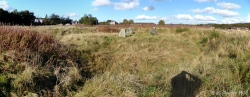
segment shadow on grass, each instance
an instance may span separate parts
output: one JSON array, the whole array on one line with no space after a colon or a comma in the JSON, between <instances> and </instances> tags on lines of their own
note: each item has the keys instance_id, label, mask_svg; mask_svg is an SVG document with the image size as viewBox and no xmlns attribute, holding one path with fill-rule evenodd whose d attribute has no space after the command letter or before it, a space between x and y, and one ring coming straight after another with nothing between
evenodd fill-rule
<instances>
[{"instance_id":1,"label":"shadow on grass","mask_svg":"<svg viewBox=\"0 0 250 97\"><path fill-rule=\"evenodd\" d=\"M171 93L171 97L195 97L198 92L198 90L201 85L201 81L200 79L185 71L182 71L181 73L172 78L171 83L172 88Z\"/></svg>"}]
</instances>

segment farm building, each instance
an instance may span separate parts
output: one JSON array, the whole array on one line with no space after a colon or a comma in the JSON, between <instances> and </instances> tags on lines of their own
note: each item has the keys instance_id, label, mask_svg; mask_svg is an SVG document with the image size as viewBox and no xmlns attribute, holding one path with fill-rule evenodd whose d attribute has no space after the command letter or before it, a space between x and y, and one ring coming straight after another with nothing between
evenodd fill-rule
<instances>
[{"instance_id":1,"label":"farm building","mask_svg":"<svg viewBox=\"0 0 250 97\"><path fill-rule=\"evenodd\" d=\"M112 20L111 19L110 25L117 25L118 23L116 21Z\"/></svg>"}]
</instances>

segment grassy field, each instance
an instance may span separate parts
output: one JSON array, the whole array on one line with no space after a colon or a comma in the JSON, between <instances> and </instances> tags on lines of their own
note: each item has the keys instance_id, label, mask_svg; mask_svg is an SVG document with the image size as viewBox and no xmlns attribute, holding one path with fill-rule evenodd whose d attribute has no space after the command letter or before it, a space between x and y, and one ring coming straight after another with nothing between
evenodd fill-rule
<instances>
[{"instance_id":1,"label":"grassy field","mask_svg":"<svg viewBox=\"0 0 250 97\"><path fill-rule=\"evenodd\" d=\"M48 96L63 96L86 97L181 97L194 97L195 95L199 97L246 97L250 95L250 65L250 32L246 31L224 30L194 27L166 27L162 26L156 27L158 35L150 35L150 27L131 26L135 34L126 38L118 37L118 32L123 26L100 27L98 26L91 26L87 27L81 26L41 26L39 27L19 27L15 28L7 27L2 27L0 41L1 39L0 74L0 85L2 86L0 94L10 96L35 96L39 95ZM45 82L51 85L42 87ZM4 32L10 32L15 34L5 34ZM29 35L24 33L29 31ZM19 54L18 58L14 57Z\"/></svg>"}]
</instances>

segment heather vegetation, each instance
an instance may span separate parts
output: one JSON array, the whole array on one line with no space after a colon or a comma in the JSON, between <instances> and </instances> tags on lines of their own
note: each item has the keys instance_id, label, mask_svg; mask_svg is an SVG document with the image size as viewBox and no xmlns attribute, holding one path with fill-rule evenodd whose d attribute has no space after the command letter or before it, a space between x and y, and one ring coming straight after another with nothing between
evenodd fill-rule
<instances>
[{"instance_id":1,"label":"heather vegetation","mask_svg":"<svg viewBox=\"0 0 250 97\"><path fill-rule=\"evenodd\" d=\"M80 87L83 85L85 79L92 75L88 72L88 56L85 56L83 52L78 50L75 48L61 43L52 36L48 34L44 33L39 33L29 28L23 27L19 27L1 26L0 29L0 65L0 81L1 89L0 95L1 97L6 96L23 96L27 95L31 93L35 93L36 95L52 97L50 96L63 96L70 95Z\"/></svg>"},{"instance_id":2,"label":"heather vegetation","mask_svg":"<svg viewBox=\"0 0 250 97\"><path fill-rule=\"evenodd\" d=\"M0 93L1 96L36 96L36 95L48 97L55 96L68 96L83 97L87 96L102 97L113 96L118 97L156 97L195 96L205 97L208 96L231 97L240 96L249 96L250 83L249 70L250 36L249 31L226 30L190 27L181 27L173 28L160 26L156 27L157 35L150 35L150 27L136 26L132 27L135 34L129 37L123 38L118 37L119 29L128 27L118 26L66 26L20 27L1 26L0 35Z\"/></svg>"}]
</instances>

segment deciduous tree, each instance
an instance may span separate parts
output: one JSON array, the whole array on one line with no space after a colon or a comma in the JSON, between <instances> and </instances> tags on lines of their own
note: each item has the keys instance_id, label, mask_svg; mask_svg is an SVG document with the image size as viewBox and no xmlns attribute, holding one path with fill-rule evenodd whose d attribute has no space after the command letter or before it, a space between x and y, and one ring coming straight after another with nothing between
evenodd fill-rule
<instances>
[{"instance_id":1,"label":"deciduous tree","mask_svg":"<svg viewBox=\"0 0 250 97\"><path fill-rule=\"evenodd\" d=\"M165 25L165 22L162 20L161 20L157 23L160 25Z\"/></svg>"},{"instance_id":2,"label":"deciduous tree","mask_svg":"<svg viewBox=\"0 0 250 97\"><path fill-rule=\"evenodd\" d=\"M126 19L123 19L123 24L128 24L130 22Z\"/></svg>"},{"instance_id":3,"label":"deciduous tree","mask_svg":"<svg viewBox=\"0 0 250 97\"><path fill-rule=\"evenodd\" d=\"M85 14L79 21L79 23L87 25L97 25L98 23L98 19L96 17L92 17L92 16L90 13L89 15Z\"/></svg>"},{"instance_id":4,"label":"deciduous tree","mask_svg":"<svg viewBox=\"0 0 250 97\"><path fill-rule=\"evenodd\" d=\"M131 18L129 21L129 24L134 24L134 22Z\"/></svg>"}]
</instances>

